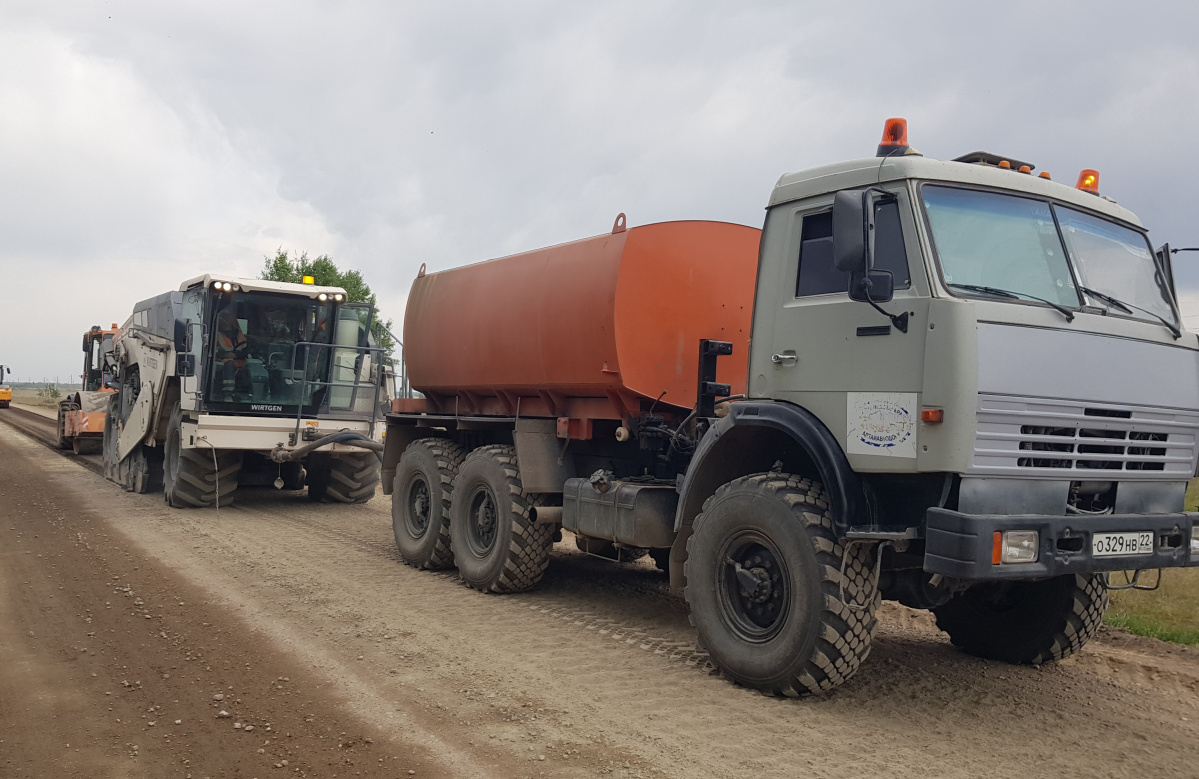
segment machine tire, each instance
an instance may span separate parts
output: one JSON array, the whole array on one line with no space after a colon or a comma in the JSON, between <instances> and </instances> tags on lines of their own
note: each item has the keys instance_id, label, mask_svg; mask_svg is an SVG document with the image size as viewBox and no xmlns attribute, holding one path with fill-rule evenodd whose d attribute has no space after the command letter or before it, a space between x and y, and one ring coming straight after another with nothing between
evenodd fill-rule
<instances>
[{"instance_id":1,"label":"machine tire","mask_svg":"<svg viewBox=\"0 0 1199 779\"><path fill-rule=\"evenodd\" d=\"M820 483L789 474L770 473L747 476L723 485L705 503L688 542L685 597L691 608L691 618L714 666L731 681L780 696L799 697L826 692L849 679L869 654L880 596L873 574L874 544L846 544L834 535L828 493ZM745 577L756 579L754 590L747 591ZM845 599L858 608L851 608L841 599L842 585Z\"/></svg>"},{"instance_id":2,"label":"machine tire","mask_svg":"<svg viewBox=\"0 0 1199 779\"><path fill-rule=\"evenodd\" d=\"M73 449L73 440L65 435L65 414L69 409L69 401L63 401L58 404L57 417L57 448L64 450Z\"/></svg>"},{"instance_id":3,"label":"machine tire","mask_svg":"<svg viewBox=\"0 0 1199 779\"><path fill-rule=\"evenodd\" d=\"M455 442L438 438L428 438L415 441L406 448L397 465L392 495L392 524L397 547L404 563L419 569L442 569L452 567L455 561L451 545L449 513L453 482L466 455L465 450Z\"/></svg>"},{"instance_id":4,"label":"machine tire","mask_svg":"<svg viewBox=\"0 0 1199 779\"><path fill-rule=\"evenodd\" d=\"M164 473L163 480L165 501L172 507L208 507L218 502L218 484L219 488L219 506L228 506L233 503L243 456L241 451L217 451L215 469L211 451L198 448L183 448L181 435L182 411L177 405L169 420L164 453Z\"/></svg>"},{"instance_id":5,"label":"machine tire","mask_svg":"<svg viewBox=\"0 0 1199 779\"><path fill-rule=\"evenodd\" d=\"M1079 651L1098 631L1109 603L1108 594L1099 576L1093 575L1065 575L1046 580L1001 582L976 585L933 611L939 628L948 634L952 643L971 655L1018 664L1039 664L1060 660Z\"/></svg>"},{"instance_id":6,"label":"machine tire","mask_svg":"<svg viewBox=\"0 0 1199 779\"><path fill-rule=\"evenodd\" d=\"M333 501L344 503L365 503L373 498L381 478L381 463L378 456L371 452L365 451L361 453L350 453L338 454L332 457L328 483L324 497Z\"/></svg>"},{"instance_id":7,"label":"machine tire","mask_svg":"<svg viewBox=\"0 0 1199 779\"><path fill-rule=\"evenodd\" d=\"M556 526L535 523L530 516L530 510L544 499L539 495L531 497L523 491L514 447L507 445L488 445L476 449L465 458L453 483L450 505L450 529L453 553L461 577L471 588L490 593L508 593L528 590L538 583L546 570Z\"/></svg>"}]
</instances>

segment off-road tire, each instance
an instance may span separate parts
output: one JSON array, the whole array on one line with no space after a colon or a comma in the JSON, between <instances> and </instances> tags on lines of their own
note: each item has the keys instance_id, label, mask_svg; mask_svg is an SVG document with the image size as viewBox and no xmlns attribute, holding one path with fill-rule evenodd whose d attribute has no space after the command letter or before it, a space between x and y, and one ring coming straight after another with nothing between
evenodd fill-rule
<instances>
[{"instance_id":1,"label":"off-road tire","mask_svg":"<svg viewBox=\"0 0 1199 779\"><path fill-rule=\"evenodd\" d=\"M465 449L455 442L438 438L427 438L415 441L406 448L397 465L392 494L392 513L393 531L399 553L406 564L419 569L442 569L452 567L454 563L449 524L449 514L453 482L466 455Z\"/></svg>"},{"instance_id":2,"label":"off-road tire","mask_svg":"<svg viewBox=\"0 0 1199 779\"><path fill-rule=\"evenodd\" d=\"M874 544L846 544L835 536L827 492L820 483L790 474L770 473L743 477L722 486L705 503L688 541L685 596L691 608L691 620L716 669L734 682L780 696L799 697L826 692L849 679L869 654L880 599L874 573ZM747 592L733 561L758 580L758 588Z\"/></svg>"},{"instance_id":3,"label":"off-road tire","mask_svg":"<svg viewBox=\"0 0 1199 779\"><path fill-rule=\"evenodd\" d=\"M474 450L465 458L453 483L450 504L450 531L455 563L464 582L473 588L487 593L510 593L528 590L539 582L547 568L556 525L534 523L530 516L530 508L542 504L543 496L526 494L523 490L514 447L506 445L487 445ZM489 496L494 505L493 531L489 536L481 530L477 516ZM472 511L477 519L472 523Z\"/></svg>"},{"instance_id":4,"label":"off-road tire","mask_svg":"<svg viewBox=\"0 0 1199 779\"><path fill-rule=\"evenodd\" d=\"M975 586L933 610L939 628L948 634L952 643L971 655L1018 664L1039 664L1060 660L1079 651L1098 631L1109 603L1108 594L1099 576L1093 575L1067 575L1045 580L990 583Z\"/></svg>"},{"instance_id":5,"label":"off-road tire","mask_svg":"<svg viewBox=\"0 0 1199 779\"><path fill-rule=\"evenodd\" d=\"M69 401L63 401L58 404L57 417L57 438L56 443L58 449L64 450L73 449L73 438L65 436L65 415L69 408Z\"/></svg>"},{"instance_id":6,"label":"off-road tire","mask_svg":"<svg viewBox=\"0 0 1199 779\"><path fill-rule=\"evenodd\" d=\"M233 504L243 457L240 451L216 450L216 461L214 466L213 451L202 447L184 448L182 444L182 411L177 405L169 420L164 452L164 468L163 483L165 500L170 506L180 508L190 507L197 508L209 507L215 504L223 507Z\"/></svg>"},{"instance_id":7,"label":"off-road tire","mask_svg":"<svg viewBox=\"0 0 1199 779\"><path fill-rule=\"evenodd\" d=\"M308 470L307 482L309 499L318 502L324 500L345 503L365 503L373 497L381 477L381 464L379 458L371 452L349 453L311 455L306 466Z\"/></svg>"}]
</instances>

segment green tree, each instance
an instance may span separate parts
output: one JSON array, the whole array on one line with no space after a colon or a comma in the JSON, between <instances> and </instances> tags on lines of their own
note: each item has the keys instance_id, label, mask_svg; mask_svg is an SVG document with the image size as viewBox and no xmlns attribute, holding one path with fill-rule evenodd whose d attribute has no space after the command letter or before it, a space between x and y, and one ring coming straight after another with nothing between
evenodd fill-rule
<instances>
[{"instance_id":1,"label":"green tree","mask_svg":"<svg viewBox=\"0 0 1199 779\"><path fill-rule=\"evenodd\" d=\"M287 250L279 248L274 256L266 256L260 279L301 284L304 276L313 276L316 285L341 287L346 291L348 302L376 304L376 297L358 270L341 270L327 254L310 259L307 252L301 252L298 257L292 258ZM392 327L392 320L382 320L376 308L373 333L377 343L391 357L395 344L389 333Z\"/></svg>"}]
</instances>

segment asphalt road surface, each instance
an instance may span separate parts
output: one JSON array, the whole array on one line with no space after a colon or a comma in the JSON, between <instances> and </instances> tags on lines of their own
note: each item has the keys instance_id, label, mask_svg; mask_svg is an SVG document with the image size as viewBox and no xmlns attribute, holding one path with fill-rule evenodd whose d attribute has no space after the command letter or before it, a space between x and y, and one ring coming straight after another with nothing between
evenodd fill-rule
<instances>
[{"instance_id":1,"label":"asphalt road surface","mask_svg":"<svg viewBox=\"0 0 1199 779\"><path fill-rule=\"evenodd\" d=\"M607 775L626 777L1192 777L1199 776L1199 651L1106 630L1077 657L1038 669L985 662L954 651L927 614L884 603L872 655L852 681L824 699L777 700L730 684L712 673L688 623L686 604L650 564L615 565L583 556L567 541L558 545L541 588L519 596L487 596L463 587L452 573L419 572L401 565L393 547L387 497L359 506L312 504L300 493L244 489L233 507L194 511L169 510L159 495L129 495L94 473L95 461L62 455L45 445L47 423L21 414L0 417L0 494L0 777L565 777Z\"/></svg>"}]
</instances>

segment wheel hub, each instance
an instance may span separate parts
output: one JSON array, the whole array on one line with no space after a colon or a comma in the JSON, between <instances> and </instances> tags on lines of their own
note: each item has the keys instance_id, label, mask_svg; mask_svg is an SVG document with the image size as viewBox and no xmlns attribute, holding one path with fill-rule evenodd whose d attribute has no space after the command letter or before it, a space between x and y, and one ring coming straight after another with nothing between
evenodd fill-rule
<instances>
[{"instance_id":1,"label":"wheel hub","mask_svg":"<svg viewBox=\"0 0 1199 779\"><path fill-rule=\"evenodd\" d=\"M471 503L470 520L471 528L471 540L475 542L478 551L485 554L491 547L496 537L497 525L497 512L495 500L487 489L481 489L475 495Z\"/></svg>"},{"instance_id":2,"label":"wheel hub","mask_svg":"<svg viewBox=\"0 0 1199 779\"><path fill-rule=\"evenodd\" d=\"M422 480L414 483L410 489L409 498L409 516L413 527L420 535L426 530L430 522L430 514L431 502L427 484Z\"/></svg>"},{"instance_id":3,"label":"wheel hub","mask_svg":"<svg viewBox=\"0 0 1199 779\"><path fill-rule=\"evenodd\" d=\"M723 563L718 571L720 599L727 623L746 640L766 641L778 632L788 611L789 598L789 574L781 561L782 557L771 540L756 532L731 539L726 543Z\"/></svg>"}]
</instances>

